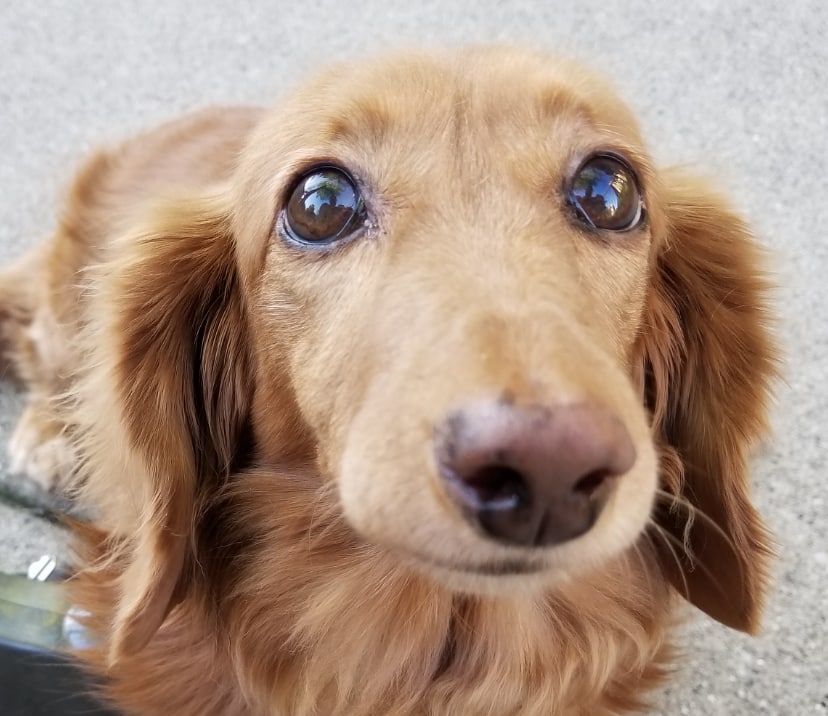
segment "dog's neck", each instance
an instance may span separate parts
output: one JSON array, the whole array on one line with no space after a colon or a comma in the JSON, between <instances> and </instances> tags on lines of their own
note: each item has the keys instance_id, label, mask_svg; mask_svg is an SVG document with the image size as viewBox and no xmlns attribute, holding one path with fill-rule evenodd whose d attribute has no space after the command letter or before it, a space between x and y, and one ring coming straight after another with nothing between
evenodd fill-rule
<instances>
[{"instance_id":1,"label":"dog's neck","mask_svg":"<svg viewBox=\"0 0 828 716\"><path fill-rule=\"evenodd\" d=\"M312 482L260 473L240 475L225 497L224 516L244 515L244 523L222 525L225 553L213 584L215 604L210 629L217 624L234 650L246 695L266 713L418 714L423 713L601 713L602 704L625 704L659 678L666 653L662 631L670 595L656 572L656 561L645 541L600 570L541 594L480 598L459 596L434 583L387 552L361 541L341 518L332 492ZM603 701L584 709L589 694L603 694Z\"/></svg>"}]
</instances>

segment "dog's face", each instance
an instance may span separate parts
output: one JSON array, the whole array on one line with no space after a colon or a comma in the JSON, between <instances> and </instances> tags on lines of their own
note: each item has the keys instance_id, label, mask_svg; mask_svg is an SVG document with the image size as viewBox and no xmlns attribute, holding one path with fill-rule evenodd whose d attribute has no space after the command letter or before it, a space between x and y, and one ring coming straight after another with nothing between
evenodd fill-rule
<instances>
[{"instance_id":1,"label":"dog's face","mask_svg":"<svg viewBox=\"0 0 828 716\"><path fill-rule=\"evenodd\" d=\"M277 461L283 442L268 432L275 403L283 406L286 385L310 431L325 478L334 482L347 520L365 538L392 549L461 589L483 589L513 573L521 582L544 581L590 567L632 544L647 523L656 487L657 460L633 359L652 264L653 222L662 221L652 173L631 117L610 91L576 68L522 55L469 53L460 64L419 60L341 70L307 88L260 127L243 162L236 220L239 256L250 297L260 377L255 413L262 450Z\"/></svg>"},{"instance_id":2,"label":"dog's face","mask_svg":"<svg viewBox=\"0 0 828 716\"><path fill-rule=\"evenodd\" d=\"M776 370L759 255L748 229L704 183L652 166L630 114L604 83L576 66L541 56L489 48L446 55L414 56L339 68L310 83L262 120L249 136L233 178L214 192L171 200L123 240L124 254L100 280L107 300L122 307L107 330L116 350L104 353L132 448L146 468L136 497L142 511L134 559L123 575L112 654L145 644L187 582L181 577L200 504L210 503L217 478L232 486L239 451L265 473L318 475L320 501L335 503L359 538L453 589L479 593L552 585L596 568L633 547L641 569L654 570L695 604L729 626L755 629L763 591L768 540L748 492L746 449L764 427L769 380ZM257 536L257 550L280 549Z\"/></svg>"}]
</instances>

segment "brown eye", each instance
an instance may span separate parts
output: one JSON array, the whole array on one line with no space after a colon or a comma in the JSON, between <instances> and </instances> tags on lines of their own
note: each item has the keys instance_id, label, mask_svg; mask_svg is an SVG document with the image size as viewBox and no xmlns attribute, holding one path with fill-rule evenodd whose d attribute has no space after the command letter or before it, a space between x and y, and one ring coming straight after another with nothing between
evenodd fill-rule
<instances>
[{"instance_id":1,"label":"brown eye","mask_svg":"<svg viewBox=\"0 0 828 716\"><path fill-rule=\"evenodd\" d=\"M608 155L596 155L586 160L577 170L568 187L568 201L575 211L578 218L593 228L614 231L627 231L638 226L643 216L643 204L636 178L632 170L618 158Z\"/></svg>"},{"instance_id":2,"label":"brown eye","mask_svg":"<svg viewBox=\"0 0 828 716\"><path fill-rule=\"evenodd\" d=\"M312 170L298 181L289 198L284 213L285 230L291 239L304 244L324 244L348 237L361 227L365 219L364 205L358 189L349 175L342 170L334 167L323 167Z\"/></svg>"}]
</instances>

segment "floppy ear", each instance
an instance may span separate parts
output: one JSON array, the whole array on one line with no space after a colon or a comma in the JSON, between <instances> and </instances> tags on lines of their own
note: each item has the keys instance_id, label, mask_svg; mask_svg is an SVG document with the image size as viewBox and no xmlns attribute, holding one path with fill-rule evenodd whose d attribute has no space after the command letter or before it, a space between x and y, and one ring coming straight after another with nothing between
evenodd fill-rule
<instances>
[{"instance_id":1,"label":"floppy ear","mask_svg":"<svg viewBox=\"0 0 828 716\"><path fill-rule=\"evenodd\" d=\"M105 354L128 446L139 468L123 479L140 480L142 522L127 546L127 565L119 579L119 597L110 652L110 662L144 647L184 589L183 570L190 551L197 492L229 473L246 421L251 391L245 311L236 270L229 209L219 196L171 202L155 211L145 224L119 242L114 260L106 264L99 301L105 301L105 342L112 347Z\"/></svg>"},{"instance_id":2,"label":"floppy ear","mask_svg":"<svg viewBox=\"0 0 828 716\"><path fill-rule=\"evenodd\" d=\"M771 551L769 536L749 497L748 452L753 442L765 431L770 383L777 373L777 354L769 329L768 301L770 288L761 270L761 252L746 225L701 183L675 172L664 175L666 224L656 260L643 337L647 399L653 414L654 434L662 453L662 488L674 497L658 505L655 520L670 536L656 535L664 569L677 589L693 604L727 626L753 633L758 627Z\"/></svg>"}]
</instances>

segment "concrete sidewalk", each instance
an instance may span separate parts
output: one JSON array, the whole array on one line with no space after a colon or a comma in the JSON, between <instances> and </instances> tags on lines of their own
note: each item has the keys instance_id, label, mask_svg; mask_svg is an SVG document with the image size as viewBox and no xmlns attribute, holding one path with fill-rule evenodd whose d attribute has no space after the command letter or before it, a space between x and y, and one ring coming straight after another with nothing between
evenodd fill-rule
<instances>
[{"instance_id":1,"label":"concrete sidewalk","mask_svg":"<svg viewBox=\"0 0 828 716\"><path fill-rule=\"evenodd\" d=\"M677 4L645 0L608 0L600 3L548 2L380 2L346 3L324 0L310 3L186 0L79 2L46 0L2 4L0 19L0 262L19 254L54 227L56 202L77 161L97 142L122 136L190 108L218 102L269 102L311 70L326 62L390 47L493 41L526 44L578 56L613 79L638 114L656 158L663 163L690 163L717 179L775 253L784 346L788 354L787 384L780 387L774 439L755 460L758 500L779 541L777 582L768 607L763 636L753 639L696 618L685 633L686 660L676 682L661 697L657 713L728 716L828 714L828 522L825 515L826 444L823 432L828 414L828 196L825 185L828 137L828 4L823 1L713 0ZM0 503L0 570L20 571L39 553L63 550L61 530L26 510ZM6 438L20 404L7 387L0 397L0 438ZM0 451L5 480L8 460Z\"/></svg>"}]
</instances>

